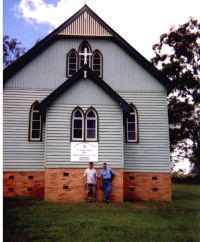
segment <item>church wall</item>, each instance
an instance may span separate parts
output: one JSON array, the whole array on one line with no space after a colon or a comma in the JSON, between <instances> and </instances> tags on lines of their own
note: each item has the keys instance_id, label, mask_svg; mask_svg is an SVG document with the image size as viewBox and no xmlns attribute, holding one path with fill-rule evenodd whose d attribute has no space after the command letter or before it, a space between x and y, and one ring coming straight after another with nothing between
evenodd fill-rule
<instances>
[{"instance_id":1,"label":"church wall","mask_svg":"<svg viewBox=\"0 0 200 242\"><path fill-rule=\"evenodd\" d=\"M109 96L105 92L105 91L88 79L82 79L60 96L49 108L47 112L46 123L47 127L46 134L46 167L50 168L63 167L86 167L88 162L71 162L70 158L71 152L71 115L73 110L79 105L85 113L89 107L95 108L98 114L99 127L98 134L99 138L98 143L98 152L99 164L96 166L102 166L102 162L108 162L113 167L123 168L123 113L121 107Z\"/></svg>"},{"instance_id":2,"label":"church wall","mask_svg":"<svg viewBox=\"0 0 200 242\"><path fill-rule=\"evenodd\" d=\"M91 80L87 78L88 79L82 79L80 80L62 95L57 98L54 102L54 104L74 104L72 105L79 103L79 104L94 105L106 105L119 106L114 99L109 96L105 91L92 81Z\"/></svg>"},{"instance_id":3,"label":"church wall","mask_svg":"<svg viewBox=\"0 0 200 242\"><path fill-rule=\"evenodd\" d=\"M151 172L170 172L169 163L169 145L166 98L164 94L154 93L135 93L131 94L125 93L119 93L125 100L134 104L138 110L139 118L139 143L126 143L122 144L122 115L121 110L114 101L98 88L94 89L96 85L88 80L79 83L79 87L75 85L67 95L63 95L55 101L54 105L49 110L49 123L48 143L50 148L48 159L52 167L56 167L57 163L54 160L54 155L51 149L54 145L54 139L59 138L56 140L60 154L57 159L59 160L59 166L63 167L66 163L72 165L68 162L70 158L70 122L72 110L78 105L82 106L83 103L85 111L91 104L95 105L100 116L100 139L99 143L100 151L100 161L112 161L114 166L122 167L123 161L125 171ZM3 167L5 171L26 170L39 170L44 169L45 153L45 127L43 127L43 142L28 142L29 112L32 103L36 100L40 101L50 92L42 91L33 92L30 90L11 90L5 89L4 94L3 123ZM84 88L84 82L87 82L91 89ZM111 137L109 132L114 132ZM122 153L124 148L124 160ZM69 104L67 109L66 107L67 102ZM81 98L84 101L80 103ZM55 136L57 132L59 137ZM102 105L99 104L101 99ZM53 123L57 120L57 124ZM66 128L66 132L62 131ZM110 125L106 126L107 122Z\"/></svg>"},{"instance_id":4,"label":"church wall","mask_svg":"<svg viewBox=\"0 0 200 242\"><path fill-rule=\"evenodd\" d=\"M5 89L3 96L3 169L6 171L28 171L44 170L44 160L45 138L45 125L43 125L43 129L42 142L28 142L29 120L29 114L31 105L37 100L40 101L50 93L46 91L40 91L34 92L30 90L25 90Z\"/></svg>"},{"instance_id":5,"label":"church wall","mask_svg":"<svg viewBox=\"0 0 200 242\"><path fill-rule=\"evenodd\" d=\"M59 105L55 104L48 110L47 121L46 151L46 168L69 167L86 167L88 162L72 162L70 157L71 153L70 132L71 113L77 105L77 104L72 105L60 104ZM123 120L122 113L119 107L113 106L98 105L94 105L94 107L98 113L99 125L99 133L98 152L98 156L99 162L94 165L98 166L102 166L102 162L108 162L109 166L114 167L123 168ZM92 105L84 105L78 104L85 111Z\"/></svg>"},{"instance_id":6,"label":"church wall","mask_svg":"<svg viewBox=\"0 0 200 242\"><path fill-rule=\"evenodd\" d=\"M135 93L131 94L127 93L119 93L128 103L132 102L138 110L139 122L139 143L128 143L124 142L124 171L145 172L163 172L170 173L170 162L169 158L170 154L169 147L168 114L167 110L166 95L163 93Z\"/></svg>"},{"instance_id":7,"label":"church wall","mask_svg":"<svg viewBox=\"0 0 200 242\"><path fill-rule=\"evenodd\" d=\"M110 40L102 39L87 39L93 51L97 49L100 50L103 56L103 80L107 82L114 90L125 92L138 92L142 91L149 92L165 92L165 89L161 83L157 80L142 67L120 47ZM26 89L53 90L63 83L67 79L66 74L66 56L69 50L73 48L77 51L82 41L81 39L62 39L64 40L59 40L50 46L38 56L35 58L9 80L5 86L11 88Z\"/></svg>"}]
</instances>

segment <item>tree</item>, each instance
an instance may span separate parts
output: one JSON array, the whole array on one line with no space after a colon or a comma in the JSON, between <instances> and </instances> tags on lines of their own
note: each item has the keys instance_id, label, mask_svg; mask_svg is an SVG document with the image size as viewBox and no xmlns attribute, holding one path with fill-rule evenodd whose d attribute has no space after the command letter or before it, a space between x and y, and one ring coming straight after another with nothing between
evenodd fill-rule
<instances>
[{"instance_id":1,"label":"tree","mask_svg":"<svg viewBox=\"0 0 200 242\"><path fill-rule=\"evenodd\" d=\"M18 42L17 39L13 38L11 39L9 36L5 35L3 37L3 67L5 68L7 67L16 60L22 55L25 53L25 48L21 47L21 42Z\"/></svg>"},{"instance_id":2,"label":"tree","mask_svg":"<svg viewBox=\"0 0 200 242\"><path fill-rule=\"evenodd\" d=\"M188 158L192 165L192 171L196 174L200 175L200 23L191 17L188 22L178 27L179 28L172 27L169 32L160 36L160 42L154 45L153 49L155 53L155 57L150 61L159 69L171 80L172 88L169 93L168 98L169 125L170 131L170 140L171 156L172 162L177 162L181 159Z\"/></svg>"}]
</instances>

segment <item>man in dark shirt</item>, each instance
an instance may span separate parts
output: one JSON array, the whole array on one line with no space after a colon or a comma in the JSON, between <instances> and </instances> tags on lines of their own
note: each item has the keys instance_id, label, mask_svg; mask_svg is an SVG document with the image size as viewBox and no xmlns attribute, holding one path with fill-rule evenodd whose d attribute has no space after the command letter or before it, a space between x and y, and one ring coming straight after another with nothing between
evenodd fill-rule
<instances>
[{"instance_id":1,"label":"man in dark shirt","mask_svg":"<svg viewBox=\"0 0 200 242\"><path fill-rule=\"evenodd\" d=\"M100 178L101 176L101 186L103 190L103 192L104 200L102 201L109 203L110 201L110 195L112 179L114 176L115 175L113 170L112 169L107 167L107 163L103 163L103 167L101 171Z\"/></svg>"}]
</instances>

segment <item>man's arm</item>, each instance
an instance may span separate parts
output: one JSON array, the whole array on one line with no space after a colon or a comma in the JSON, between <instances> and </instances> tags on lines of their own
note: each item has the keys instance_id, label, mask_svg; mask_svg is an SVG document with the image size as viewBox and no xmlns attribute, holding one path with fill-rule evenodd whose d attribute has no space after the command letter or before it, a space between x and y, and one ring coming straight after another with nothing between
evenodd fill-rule
<instances>
[{"instance_id":1,"label":"man's arm","mask_svg":"<svg viewBox=\"0 0 200 242\"><path fill-rule=\"evenodd\" d=\"M95 169L95 181L97 185L97 173Z\"/></svg>"},{"instance_id":2,"label":"man's arm","mask_svg":"<svg viewBox=\"0 0 200 242\"><path fill-rule=\"evenodd\" d=\"M104 187L103 186L102 175L102 170L100 173L100 188Z\"/></svg>"},{"instance_id":3,"label":"man's arm","mask_svg":"<svg viewBox=\"0 0 200 242\"><path fill-rule=\"evenodd\" d=\"M87 174L86 169L83 175L84 179L85 186L87 183Z\"/></svg>"},{"instance_id":4,"label":"man's arm","mask_svg":"<svg viewBox=\"0 0 200 242\"><path fill-rule=\"evenodd\" d=\"M115 176L115 171L111 169L113 168L110 168L110 170L110 171L113 176Z\"/></svg>"}]
</instances>

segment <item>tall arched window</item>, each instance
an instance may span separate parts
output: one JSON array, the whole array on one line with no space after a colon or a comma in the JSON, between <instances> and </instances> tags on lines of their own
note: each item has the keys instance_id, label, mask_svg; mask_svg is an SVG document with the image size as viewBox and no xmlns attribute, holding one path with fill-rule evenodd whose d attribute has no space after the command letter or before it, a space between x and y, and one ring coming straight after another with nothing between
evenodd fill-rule
<instances>
[{"instance_id":1,"label":"tall arched window","mask_svg":"<svg viewBox=\"0 0 200 242\"><path fill-rule=\"evenodd\" d=\"M125 141L134 143L138 142L138 117L137 110L132 104L132 111L127 118L126 123L126 134L127 140Z\"/></svg>"},{"instance_id":2,"label":"tall arched window","mask_svg":"<svg viewBox=\"0 0 200 242\"><path fill-rule=\"evenodd\" d=\"M37 101L33 103L30 110L29 123L29 141L41 141L42 139L42 126L41 115L38 109L37 104L38 106L38 101Z\"/></svg>"},{"instance_id":3,"label":"tall arched window","mask_svg":"<svg viewBox=\"0 0 200 242\"><path fill-rule=\"evenodd\" d=\"M92 70L100 77L102 77L103 67L103 60L102 55L99 51L95 51L93 54L92 59Z\"/></svg>"},{"instance_id":4,"label":"tall arched window","mask_svg":"<svg viewBox=\"0 0 200 242\"><path fill-rule=\"evenodd\" d=\"M73 74L77 72L78 66L78 59L77 52L74 50L72 50L68 53L67 58L67 76L69 76L69 77L73 75Z\"/></svg>"},{"instance_id":5,"label":"tall arched window","mask_svg":"<svg viewBox=\"0 0 200 242\"><path fill-rule=\"evenodd\" d=\"M97 136L98 132L97 134L98 126L98 120L97 113L93 108L89 108L86 113L85 132L85 139L89 141L97 141Z\"/></svg>"},{"instance_id":6,"label":"tall arched window","mask_svg":"<svg viewBox=\"0 0 200 242\"><path fill-rule=\"evenodd\" d=\"M87 58L87 64L90 68L91 66L91 59L92 51L90 45L85 41L80 45L79 49L78 53L79 51L79 67L81 68L84 64L84 58L83 53L85 52L85 48L86 50L88 55Z\"/></svg>"},{"instance_id":7,"label":"tall arched window","mask_svg":"<svg viewBox=\"0 0 200 242\"><path fill-rule=\"evenodd\" d=\"M81 108L78 107L73 111L72 116L72 128L71 133L72 131L71 138L72 136L72 141L83 140L84 140L84 116L83 112Z\"/></svg>"}]
</instances>

